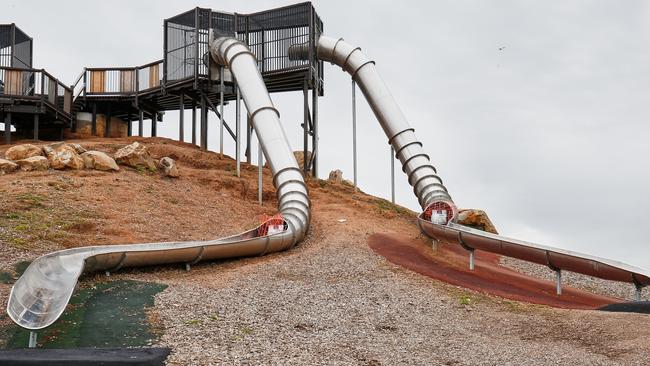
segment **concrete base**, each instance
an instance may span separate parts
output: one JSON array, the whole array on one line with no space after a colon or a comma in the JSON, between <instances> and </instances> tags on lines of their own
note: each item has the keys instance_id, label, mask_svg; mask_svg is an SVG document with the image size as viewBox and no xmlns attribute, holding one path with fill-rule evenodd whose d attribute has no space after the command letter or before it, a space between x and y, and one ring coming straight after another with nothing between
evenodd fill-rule
<instances>
[{"instance_id":1,"label":"concrete base","mask_svg":"<svg viewBox=\"0 0 650 366\"><path fill-rule=\"evenodd\" d=\"M128 365L132 366L155 365L163 365L170 352L170 348L83 348L81 349L26 349L0 350L0 366L8 365L17 366L45 365L54 366L99 365Z\"/></svg>"}]
</instances>

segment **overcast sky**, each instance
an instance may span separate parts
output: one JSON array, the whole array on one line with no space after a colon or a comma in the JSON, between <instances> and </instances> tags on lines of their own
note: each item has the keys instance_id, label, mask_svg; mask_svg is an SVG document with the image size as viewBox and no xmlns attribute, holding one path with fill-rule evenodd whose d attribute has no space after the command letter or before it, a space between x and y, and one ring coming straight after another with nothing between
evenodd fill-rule
<instances>
[{"instance_id":1,"label":"overcast sky","mask_svg":"<svg viewBox=\"0 0 650 366\"><path fill-rule=\"evenodd\" d=\"M329 1L315 1L327 34L360 46L373 60L412 125L459 208L484 208L503 235L606 257L650 268L650 242L645 234L650 197L650 3L642 1ZM0 23L14 22L34 38L35 65L71 84L83 67L132 66L162 58L163 19L197 6L232 12L252 12L292 3L288 1L52 1L4 0ZM350 78L335 66L326 65L325 97L320 99L320 175L325 178L330 170L340 168L346 178L352 179ZM364 192L390 198L389 148L382 131L362 97L358 98L359 183ZM302 149L302 95L298 93L273 94L293 149ZM398 165L396 173L398 203L417 211L418 204ZM178 137L178 113L168 112L158 135ZM216 116L212 115L209 149L218 149ZM228 105L226 119L233 120L234 107ZM231 142L225 151L234 155Z\"/></svg>"}]
</instances>

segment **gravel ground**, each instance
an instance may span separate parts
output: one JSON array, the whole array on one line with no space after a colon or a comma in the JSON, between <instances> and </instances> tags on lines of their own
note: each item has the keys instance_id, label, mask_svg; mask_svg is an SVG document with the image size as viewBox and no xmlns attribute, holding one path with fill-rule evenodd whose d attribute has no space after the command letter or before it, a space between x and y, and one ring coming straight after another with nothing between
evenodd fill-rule
<instances>
[{"instance_id":1,"label":"gravel ground","mask_svg":"<svg viewBox=\"0 0 650 366\"><path fill-rule=\"evenodd\" d=\"M635 289L634 284L606 280L567 271L562 271L562 283L569 286L604 295L613 296L628 301L634 301ZM555 272L544 266L529 262L507 257L501 257L501 264L525 274L547 280L555 281ZM646 301L650 301L650 290L646 289L642 291L642 300Z\"/></svg>"},{"instance_id":2,"label":"gravel ground","mask_svg":"<svg viewBox=\"0 0 650 366\"><path fill-rule=\"evenodd\" d=\"M260 364L399 365L646 365L650 355L650 319L648 315L553 309L494 298L450 286L393 265L371 251L366 242L370 233L395 232L410 238L420 236L412 216L363 194L352 194L348 188L311 182L310 195L314 206L312 228L307 240L295 249L268 256L199 264L186 273L180 265L125 270L111 275L111 279L131 279L162 282L170 286L157 296L149 318L164 330L158 344L172 348L169 365ZM51 173L24 174L12 191L38 191L48 198L35 213L63 205L72 211L94 213L71 231L58 230L49 242L32 242L28 248L15 248L3 242L0 259L3 264L33 257L56 245L60 248L80 245L216 237L250 227L256 214L273 211L272 189L265 186L265 206L255 205L255 170L245 170L244 183L233 179L229 163L181 144L159 139L144 139L160 154L173 154L181 164L181 180L171 181L127 171L112 175L101 173L63 173L83 181L83 186L56 190ZM10 286L0 285L0 300L5 305ZM89 282L101 279L101 275L83 278ZM11 176L5 176L0 182L17 181ZM13 228L11 221L2 227Z\"/></svg>"},{"instance_id":3,"label":"gravel ground","mask_svg":"<svg viewBox=\"0 0 650 366\"><path fill-rule=\"evenodd\" d=\"M369 233L391 231L414 237L419 235L413 224L406 219L378 217L374 214L362 214L345 203L320 205L316 196L313 229L308 240L298 248L272 256L201 266L186 276L157 275L172 285L157 297L156 307L166 328L160 344L174 347L169 361L170 365L263 364L391 365L396 364L468 365L613 365L646 364L650 349L637 346L650 343L650 317L637 314L609 314L593 311L571 311L524 304L487 297L436 282L393 265L371 252L365 242ZM347 218L345 225L337 223L336 218ZM630 325L639 328L639 332L629 332Z\"/></svg>"}]
</instances>

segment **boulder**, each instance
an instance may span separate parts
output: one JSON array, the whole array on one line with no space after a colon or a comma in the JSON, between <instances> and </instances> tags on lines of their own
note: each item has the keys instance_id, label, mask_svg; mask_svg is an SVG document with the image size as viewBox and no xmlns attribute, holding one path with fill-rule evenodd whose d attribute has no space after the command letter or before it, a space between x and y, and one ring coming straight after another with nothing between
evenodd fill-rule
<instances>
[{"instance_id":1,"label":"boulder","mask_svg":"<svg viewBox=\"0 0 650 366\"><path fill-rule=\"evenodd\" d=\"M4 175L5 174L10 173L18 169L19 165L9 160L3 159L0 158L0 175Z\"/></svg>"},{"instance_id":2,"label":"boulder","mask_svg":"<svg viewBox=\"0 0 650 366\"><path fill-rule=\"evenodd\" d=\"M42 150L40 147L30 144L22 144L24 145L19 145L11 147L5 153L6 159L15 161L24 159L36 156L42 156L43 154Z\"/></svg>"},{"instance_id":3,"label":"boulder","mask_svg":"<svg viewBox=\"0 0 650 366\"><path fill-rule=\"evenodd\" d=\"M16 161L16 163L20 166L21 170L26 171L47 170L50 166L50 162L47 157L41 156L35 156L23 159Z\"/></svg>"},{"instance_id":4,"label":"boulder","mask_svg":"<svg viewBox=\"0 0 650 366\"><path fill-rule=\"evenodd\" d=\"M170 178L175 178L179 177L179 173L177 165L174 160L168 157L164 157L160 160L159 165L162 170L163 176L172 177Z\"/></svg>"},{"instance_id":5,"label":"boulder","mask_svg":"<svg viewBox=\"0 0 650 366\"><path fill-rule=\"evenodd\" d=\"M81 156L87 169L93 169L105 171L119 171L119 167L113 158L112 158L103 152L97 151L87 151L83 153L82 152Z\"/></svg>"},{"instance_id":6,"label":"boulder","mask_svg":"<svg viewBox=\"0 0 650 366\"><path fill-rule=\"evenodd\" d=\"M115 159L117 163L133 167L143 166L151 169L155 169L157 167L146 148L146 146L137 142L135 142L118 150L115 154Z\"/></svg>"},{"instance_id":7,"label":"boulder","mask_svg":"<svg viewBox=\"0 0 650 366\"><path fill-rule=\"evenodd\" d=\"M78 155L77 150L73 145L61 142L42 147L50 163L50 167L57 170L68 169L72 169L76 170L83 169L85 166L83 159Z\"/></svg>"},{"instance_id":8,"label":"boulder","mask_svg":"<svg viewBox=\"0 0 650 366\"><path fill-rule=\"evenodd\" d=\"M489 233L498 234L498 232L486 213L484 211L475 209L460 209L458 215L457 222L460 224L484 231Z\"/></svg>"},{"instance_id":9,"label":"boulder","mask_svg":"<svg viewBox=\"0 0 650 366\"><path fill-rule=\"evenodd\" d=\"M343 180L343 175L342 171L337 169L338 170L334 170L329 173L329 179L328 177L329 182L337 184L341 184Z\"/></svg>"}]
</instances>

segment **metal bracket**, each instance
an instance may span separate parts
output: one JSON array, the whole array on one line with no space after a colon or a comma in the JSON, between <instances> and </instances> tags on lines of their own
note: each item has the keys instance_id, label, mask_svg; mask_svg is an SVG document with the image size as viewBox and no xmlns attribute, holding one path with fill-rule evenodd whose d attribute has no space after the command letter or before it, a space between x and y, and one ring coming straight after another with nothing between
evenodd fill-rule
<instances>
[{"instance_id":1,"label":"metal bracket","mask_svg":"<svg viewBox=\"0 0 650 366\"><path fill-rule=\"evenodd\" d=\"M121 257L120 260L116 266L110 269L105 270L106 276L110 276L111 271L112 272L115 272L119 270L123 267L125 260L127 256L126 252L123 252Z\"/></svg>"},{"instance_id":2,"label":"metal bracket","mask_svg":"<svg viewBox=\"0 0 650 366\"><path fill-rule=\"evenodd\" d=\"M192 265L196 264L197 263L202 259L205 248L206 247L202 246L196 258L191 261L186 263L185 265L186 271L190 271Z\"/></svg>"}]
</instances>

